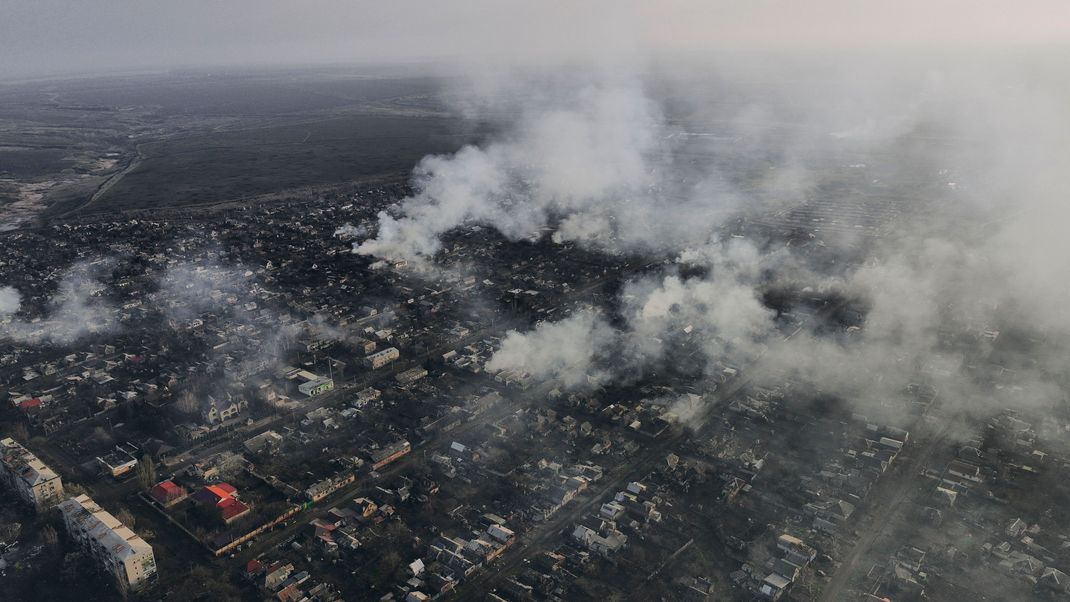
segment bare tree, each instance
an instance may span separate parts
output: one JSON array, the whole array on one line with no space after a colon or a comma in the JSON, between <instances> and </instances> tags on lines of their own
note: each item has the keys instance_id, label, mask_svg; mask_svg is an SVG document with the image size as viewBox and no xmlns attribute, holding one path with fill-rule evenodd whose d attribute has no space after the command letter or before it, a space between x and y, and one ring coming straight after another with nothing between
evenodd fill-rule
<instances>
[{"instance_id":1,"label":"bare tree","mask_svg":"<svg viewBox=\"0 0 1070 602\"><path fill-rule=\"evenodd\" d=\"M182 413L188 415L196 414L199 405L196 398L191 391L186 390L182 393L176 402L176 408Z\"/></svg>"},{"instance_id":2,"label":"bare tree","mask_svg":"<svg viewBox=\"0 0 1070 602\"><path fill-rule=\"evenodd\" d=\"M59 538L56 529L50 525L45 525L41 531L42 539L49 548L56 548L59 543Z\"/></svg>"},{"instance_id":3,"label":"bare tree","mask_svg":"<svg viewBox=\"0 0 1070 602\"><path fill-rule=\"evenodd\" d=\"M137 473L139 484L143 489L148 489L156 483L156 470L153 462L150 456L144 455L138 463Z\"/></svg>"},{"instance_id":4,"label":"bare tree","mask_svg":"<svg viewBox=\"0 0 1070 602\"><path fill-rule=\"evenodd\" d=\"M102 427L98 426L93 431L90 437L94 442L101 445L110 444L113 440L110 434Z\"/></svg>"},{"instance_id":5,"label":"bare tree","mask_svg":"<svg viewBox=\"0 0 1070 602\"><path fill-rule=\"evenodd\" d=\"M132 513L125 507L121 507L118 511L115 516L122 524L128 528L132 529L136 521Z\"/></svg>"},{"instance_id":6,"label":"bare tree","mask_svg":"<svg viewBox=\"0 0 1070 602\"><path fill-rule=\"evenodd\" d=\"M392 576L399 568L402 560L400 555L395 550L390 550L380 557L379 569L384 576Z\"/></svg>"},{"instance_id":7,"label":"bare tree","mask_svg":"<svg viewBox=\"0 0 1070 602\"><path fill-rule=\"evenodd\" d=\"M17 422L12 428L11 432L13 437L17 440L24 443L28 440L29 436L27 426L22 422Z\"/></svg>"}]
</instances>

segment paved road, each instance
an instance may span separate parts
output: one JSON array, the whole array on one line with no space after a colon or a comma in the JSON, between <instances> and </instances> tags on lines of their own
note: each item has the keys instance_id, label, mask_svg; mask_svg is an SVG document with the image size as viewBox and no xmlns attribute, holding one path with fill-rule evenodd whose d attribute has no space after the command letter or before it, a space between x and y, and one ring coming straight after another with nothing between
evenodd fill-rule
<instances>
[{"instance_id":1,"label":"paved road","mask_svg":"<svg viewBox=\"0 0 1070 602\"><path fill-rule=\"evenodd\" d=\"M58 215L55 219L62 219L73 215L85 209L97 201L113 187L124 177L140 166L143 159L141 151L141 144L135 145L136 156L123 169L107 178L86 201L77 207Z\"/></svg>"},{"instance_id":2,"label":"paved road","mask_svg":"<svg viewBox=\"0 0 1070 602\"><path fill-rule=\"evenodd\" d=\"M373 482L359 479L351 488L331 494L324 505L296 516L288 526L260 536L246 546L240 556L244 559L251 558L294 535L304 525L312 519L324 516L331 506L331 500L344 500L371 494L377 485L392 476L403 473L415 462L420 462L424 459L415 451L378 471L381 477ZM456 440L461 439L474 430L517 410L540 402L545 398L546 390L538 389L520 395L518 399L510 399L510 395L487 415L482 415L461 425L445 434L435 434L423 443L422 449L429 449L446 444L445 439ZM448 350L460 348L514 327L521 327L527 323L519 320L512 320L502 323L497 323L470 334L461 340L445 343L418 357L427 358L439 357ZM617 275L613 274L593 281L586 286L572 291L562 299L562 304L599 289ZM390 371L375 375L377 381L412 365L395 362ZM369 381L348 387L358 390L371 385ZM311 411L303 408L301 414Z\"/></svg>"},{"instance_id":3,"label":"paved road","mask_svg":"<svg viewBox=\"0 0 1070 602\"><path fill-rule=\"evenodd\" d=\"M750 384L752 380L739 377L709 397L705 414L694 422L703 425L695 432L675 427L668 435L653 440L642 448L638 455L617 469L613 477L600 483L594 495L587 495L571 502L549 520L540 524L527 533L489 569L475 575L461 584L451 599L458 600L473 599L481 594L492 590L501 578L509 576L521 566L524 560L544 551L551 551L564 541L561 531L595 510L599 506L610 499L612 493L621 489L627 482L643 480L669 454L691 439L702 440L710 436L712 430L723 424L714 418L725 410L726 405L722 402L728 401Z\"/></svg>"},{"instance_id":4,"label":"paved road","mask_svg":"<svg viewBox=\"0 0 1070 602\"><path fill-rule=\"evenodd\" d=\"M537 526L526 534L489 569L479 573L462 583L451 597L452 600L473 599L493 589L498 581L518 569L525 559L543 551L549 551L564 541L560 531L609 499L609 494L626 483L643 479L670 453L689 440L707 440L724 422L718 419L727 408L727 402L752 383L753 378L741 374L707 398L705 412L691 423L701 425L693 432L676 428L669 435L651 442L613 478L600 486L597 495L570 504L548 521ZM814 316L825 320L841 307L843 302L822 307ZM761 373L763 366L761 358L746 371L751 375ZM784 338L789 340L802 330L802 326Z\"/></svg>"},{"instance_id":5,"label":"paved road","mask_svg":"<svg viewBox=\"0 0 1070 602\"><path fill-rule=\"evenodd\" d=\"M856 523L859 535L822 591L821 601L836 602L846 599L846 591L863 570L868 570L868 566L862 563L871 556L880 541L884 539L897 522L891 519L900 508L915 492L916 478L947 439L947 434L959 420L952 418L947 419L932 433L919 432L918 425L925 425L923 416L911 429L915 447L905 461L893 466L893 473L881 479L867 497L868 504L863 508L863 515Z\"/></svg>"},{"instance_id":6,"label":"paved road","mask_svg":"<svg viewBox=\"0 0 1070 602\"><path fill-rule=\"evenodd\" d=\"M562 530L568 528L611 498L612 494L622 489L628 482L640 480L652 471L657 463L664 461L665 457L683 437L683 432L646 447L637 458L633 458L630 465L619 468L613 477L596 484L597 488L589 490L572 501L546 521L541 523L525 534L493 565L462 583L450 598L456 600L475 599L492 589L501 578L512 574L528 559L541 552L553 550L569 536L562 534Z\"/></svg>"},{"instance_id":7,"label":"paved road","mask_svg":"<svg viewBox=\"0 0 1070 602\"><path fill-rule=\"evenodd\" d=\"M357 497L368 497L374 495L377 486L390 481L391 477L403 474L413 466L425 461L420 451L430 449L442 448L448 441L463 439L469 434L487 424L514 412L528 404L516 405L508 398L503 396L503 400L486 414L481 415L446 433L436 433L423 442L421 446L378 471L379 478L373 480L364 475L358 476L358 480L349 488L332 494L315 507L294 517L288 526L276 529L260 536L245 546L243 551L237 556L244 561L253 558L293 536L312 519L324 517L331 507Z\"/></svg>"}]
</instances>

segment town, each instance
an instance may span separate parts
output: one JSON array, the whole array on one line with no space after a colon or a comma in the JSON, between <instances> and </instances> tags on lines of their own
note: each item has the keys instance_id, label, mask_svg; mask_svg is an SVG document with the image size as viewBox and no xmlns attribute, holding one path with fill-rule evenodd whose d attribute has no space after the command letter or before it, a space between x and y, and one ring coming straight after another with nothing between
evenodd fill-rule
<instances>
[{"instance_id":1,"label":"town","mask_svg":"<svg viewBox=\"0 0 1070 602\"><path fill-rule=\"evenodd\" d=\"M530 0L13 2L0 13L0 602L939 602L1070 601L1070 210L1070 3L1048 0L1015 3L684 0L537 2Z\"/></svg>"},{"instance_id":2,"label":"town","mask_svg":"<svg viewBox=\"0 0 1070 602\"><path fill-rule=\"evenodd\" d=\"M697 377L686 361L628 383L571 393L516 370L486 367L508 331L612 301L622 280L657 268L658 261L595 254L567 244L511 242L476 226L451 235L443 263L454 266L431 279L394 264L348 252L352 229L367 227L378 209L404 191L397 185L233 210L75 222L4 237L4 280L18 284L31 310L6 322L14 336L1 358L5 396L2 474L5 487L4 571L17 587L39 588L46 571L60 573L52 588L85 588L89 577L116 594L293 600L394 599L572 600L609 598L622 587L652 599L806 599L852 590L876 599L921 599L927 591L970 597L984 578L1016 583L1021 592L1066 593L1069 541L1059 499L1068 459L1053 418L995 411L986 422L950 415L922 369L889 414L904 418L896 424L876 422L794 376L753 378L763 365L721 365L716 374ZM847 333L856 327L841 300L792 298L779 309L784 337L815 320ZM999 333L946 332L948 338L977 337L997 350ZM951 428L973 431L970 445L951 444ZM996 372L992 386L1014 386L1015 374ZM782 227L758 222L733 226L742 231ZM49 314L59 303L70 315Z\"/></svg>"}]
</instances>

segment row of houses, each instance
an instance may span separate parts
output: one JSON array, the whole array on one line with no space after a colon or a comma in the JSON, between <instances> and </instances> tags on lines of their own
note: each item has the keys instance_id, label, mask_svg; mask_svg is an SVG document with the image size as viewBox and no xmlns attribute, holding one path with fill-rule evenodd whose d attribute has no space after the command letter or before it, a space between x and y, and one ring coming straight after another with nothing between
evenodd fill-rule
<instances>
[{"instance_id":1,"label":"row of houses","mask_svg":"<svg viewBox=\"0 0 1070 602\"><path fill-rule=\"evenodd\" d=\"M637 531L644 525L660 522L663 515L657 510L659 498L649 494L647 486L639 482L630 482L625 489L617 492L611 501L606 502L601 505L596 516L586 519L575 526L572 535L574 541L590 552L604 556L608 556L622 549L628 541L628 536L620 529L625 528Z\"/></svg>"},{"instance_id":2,"label":"row of houses","mask_svg":"<svg viewBox=\"0 0 1070 602\"><path fill-rule=\"evenodd\" d=\"M776 549L779 556L771 559L764 568L744 564L742 568L732 574L732 580L768 600L778 600L790 589L805 568L813 561L817 554L816 550L797 537L785 533L778 536L776 540Z\"/></svg>"},{"instance_id":3,"label":"row of houses","mask_svg":"<svg viewBox=\"0 0 1070 602\"><path fill-rule=\"evenodd\" d=\"M280 560L271 561L258 558L248 562L243 573L247 579L271 595L268 599L283 602L331 602L340 599L332 586L327 583L316 580L308 571L296 569L293 563Z\"/></svg>"},{"instance_id":4,"label":"row of houses","mask_svg":"<svg viewBox=\"0 0 1070 602\"><path fill-rule=\"evenodd\" d=\"M422 589L439 594L451 591L463 580L498 558L515 542L516 533L504 525L504 521L493 521L483 531L470 540L458 537L439 536L432 542L426 557L410 564L410 569L419 582L419 587L411 592L416 599L428 599Z\"/></svg>"},{"instance_id":5,"label":"row of houses","mask_svg":"<svg viewBox=\"0 0 1070 602\"><path fill-rule=\"evenodd\" d=\"M804 513L812 517L812 528L835 535L841 525L850 518L859 504L865 500L873 486L892 465L909 439L909 432L895 427L865 423L862 434L853 441L841 457L830 458L821 468L815 481L811 483L807 490L814 499L803 506Z\"/></svg>"}]
</instances>

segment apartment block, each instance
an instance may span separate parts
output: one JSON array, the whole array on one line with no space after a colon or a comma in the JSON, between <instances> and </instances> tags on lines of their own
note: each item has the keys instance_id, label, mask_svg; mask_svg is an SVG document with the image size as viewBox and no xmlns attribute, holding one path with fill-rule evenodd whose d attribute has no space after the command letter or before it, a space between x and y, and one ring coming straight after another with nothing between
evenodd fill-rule
<instances>
[{"instance_id":1,"label":"apartment block","mask_svg":"<svg viewBox=\"0 0 1070 602\"><path fill-rule=\"evenodd\" d=\"M39 510L59 502L64 494L60 477L23 446L11 438L0 439L0 477L19 497Z\"/></svg>"},{"instance_id":2,"label":"apartment block","mask_svg":"<svg viewBox=\"0 0 1070 602\"><path fill-rule=\"evenodd\" d=\"M152 548L144 540L84 494L58 504L70 537L78 542L101 568L113 576L122 591L139 589L154 579L157 570Z\"/></svg>"}]
</instances>

